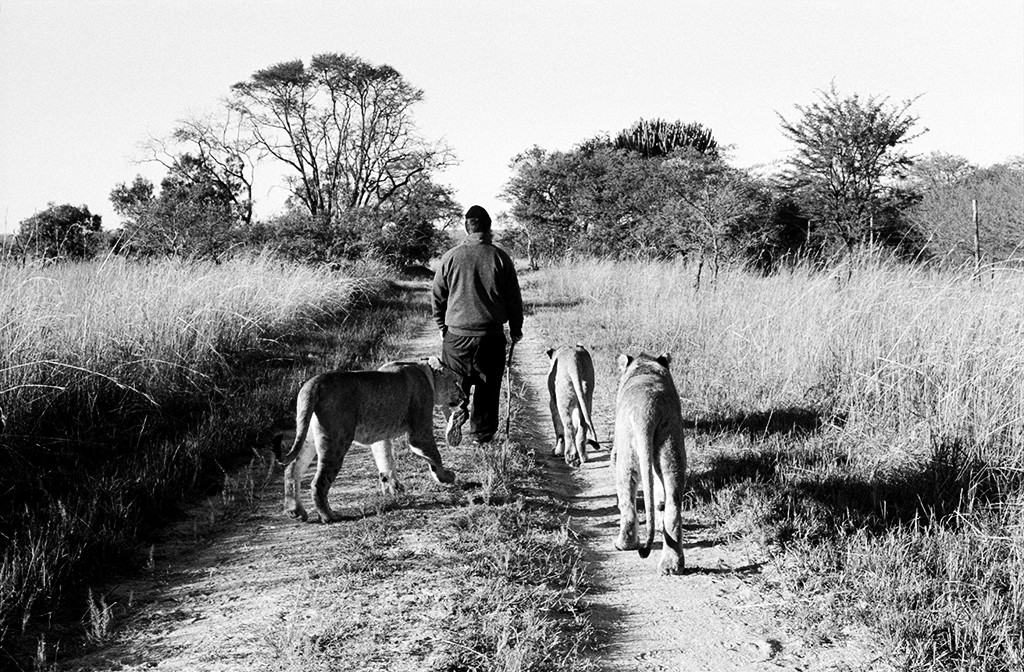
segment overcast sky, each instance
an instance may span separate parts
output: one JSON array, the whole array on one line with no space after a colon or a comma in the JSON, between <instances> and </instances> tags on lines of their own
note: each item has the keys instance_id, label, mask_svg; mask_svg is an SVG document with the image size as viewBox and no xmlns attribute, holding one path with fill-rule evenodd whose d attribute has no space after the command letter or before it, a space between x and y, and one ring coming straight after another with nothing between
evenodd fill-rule
<instances>
[{"instance_id":1,"label":"overcast sky","mask_svg":"<svg viewBox=\"0 0 1024 672\"><path fill-rule=\"evenodd\" d=\"M616 133L641 117L700 122L711 129L719 143L733 146L732 163L744 167L783 161L791 147L780 131L777 113L795 119L794 104L807 104L834 80L839 92L889 96L893 103L920 96L912 109L928 131L911 146L914 152L949 151L986 166L1024 153L1024 3L1019 1L845 1L653 2L432 0L303 2L28 0L0 0L0 231L8 231L49 202L83 204L104 217L105 229L117 224L108 199L112 187L141 173L159 184L163 169L135 163L146 135L165 136L185 115L215 109L234 83L271 64L333 51L354 54L374 64L390 64L426 94L414 115L425 137L446 140L461 162L437 178L452 187L464 208L477 202L495 213L508 207L498 199L512 157L532 145L563 150L601 132ZM284 201L284 191L269 171L256 174L257 214L268 215Z\"/></svg>"}]
</instances>

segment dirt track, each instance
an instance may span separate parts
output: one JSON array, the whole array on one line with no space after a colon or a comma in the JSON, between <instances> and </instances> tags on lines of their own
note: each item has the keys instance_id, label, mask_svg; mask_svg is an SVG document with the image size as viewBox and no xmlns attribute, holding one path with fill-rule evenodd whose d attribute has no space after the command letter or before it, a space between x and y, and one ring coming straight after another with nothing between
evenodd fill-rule
<instances>
[{"instance_id":1,"label":"dirt track","mask_svg":"<svg viewBox=\"0 0 1024 672\"><path fill-rule=\"evenodd\" d=\"M367 451L353 450L331 496L352 519L329 527L297 524L280 514L281 469L255 474L255 507L224 530L199 541L194 529L205 513L201 510L154 549L153 567L140 578L111 590L108 601L134 605L114 643L90 655L61 665L61 669L257 670L283 668L282 650L293 648L305 629L319 622L318 607L339 596L353 601L347 621L328 623L329 628L354 628L349 645L368 669L434 669L430 648L445 644L431 634L431 605L441 599L455 599L435 584L427 563L421 572L414 563L430 557L431 535L403 535L396 557L409 564L399 584L380 589L371 584L333 587L322 579L323 568L330 566L338 544L350 543L353 533L365 534L367 511L352 510L352 502L377 502L375 469ZM602 645L590 654L597 669L690 670L770 670L873 669L870 652L854 647L812 650L769 619L771 610L743 578L766 569L757 550L723 539L715 522L685 511L687 573L677 577L658 576L655 555L644 561L634 552L616 552L612 546L618 517L609 463L611 409L594 409L604 447L581 470L570 470L557 458L545 457L551 492L565 507L584 543L593 588L586 601ZM516 349L515 389L525 397L517 434L540 455L548 455L553 436L546 398L547 344L527 320L524 340ZM418 466L403 466L412 496L397 515L427 516L437 506L459 506L466 496L460 490L433 485ZM421 356L437 351L436 332L425 323L421 336L408 345L406 356ZM381 639L404 642L399 649L379 646Z\"/></svg>"},{"instance_id":2,"label":"dirt track","mask_svg":"<svg viewBox=\"0 0 1024 672\"><path fill-rule=\"evenodd\" d=\"M766 557L760 549L725 539L716 522L683 510L687 572L681 576L659 576L656 565L661 543L657 537L651 556L643 561L635 551L619 552L612 545L618 530L618 510L609 457L614 419L613 408L594 408L594 419L603 445L579 471L568 468L559 458L546 457L552 487L564 498L573 527L582 537L594 587L588 601L594 625L604 633L604 647L592 654L600 670L684 670L689 671L874 669L873 654L858 644L809 650L801 640L770 620L771 605L742 579L765 570ZM528 418L538 454L549 454L553 438L546 388L548 360L544 352L550 345L527 324L524 340L517 349L519 372L525 381ZM687 435L687 450L694 451L693 439Z\"/></svg>"}]
</instances>

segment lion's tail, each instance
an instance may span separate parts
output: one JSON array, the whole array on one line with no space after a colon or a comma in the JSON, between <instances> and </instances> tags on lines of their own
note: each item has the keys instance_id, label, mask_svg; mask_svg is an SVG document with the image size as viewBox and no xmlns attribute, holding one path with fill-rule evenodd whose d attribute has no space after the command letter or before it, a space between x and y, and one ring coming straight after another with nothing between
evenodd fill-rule
<instances>
[{"instance_id":1,"label":"lion's tail","mask_svg":"<svg viewBox=\"0 0 1024 672\"><path fill-rule=\"evenodd\" d=\"M653 437L649 431L641 431L635 434L639 442L637 454L644 500L646 520L646 539L638 546L638 552L641 558L648 558L652 548L655 534L655 510L653 482L653 462L654 458L653 445Z\"/></svg>"},{"instance_id":2,"label":"lion's tail","mask_svg":"<svg viewBox=\"0 0 1024 672\"><path fill-rule=\"evenodd\" d=\"M282 443L280 435L275 438L273 450L276 459L283 465L287 465L297 458L305 442L313 412L317 403L319 388L319 377L314 377L303 385L298 394L296 408L296 427L294 441L289 451L282 456Z\"/></svg>"},{"instance_id":3,"label":"lion's tail","mask_svg":"<svg viewBox=\"0 0 1024 672\"><path fill-rule=\"evenodd\" d=\"M596 428L591 418L582 382L579 377L578 370L570 369L569 376L572 383L579 407L580 407L582 416L594 438L592 441L588 441L595 449L600 450L600 445L597 438Z\"/></svg>"}]
</instances>

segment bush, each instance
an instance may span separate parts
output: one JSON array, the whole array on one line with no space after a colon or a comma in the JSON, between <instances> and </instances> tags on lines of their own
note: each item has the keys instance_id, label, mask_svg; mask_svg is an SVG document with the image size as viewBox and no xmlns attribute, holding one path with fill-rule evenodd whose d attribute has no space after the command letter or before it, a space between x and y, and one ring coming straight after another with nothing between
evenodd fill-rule
<instances>
[{"instance_id":1,"label":"bush","mask_svg":"<svg viewBox=\"0 0 1024 672\"><path fill-rule=\"evenodd\" d=\"M76 207L69 204L57 205L51 203L47 208L22 221L17 239L18 246L28 255L51 261L67 259L86 259L95 256L100 244L99 234L101 227L101 216L91 214L87 206Z\"/></svg>"},{"instance_id":2,"label":"bush","mask_svg":"<svg viewBox=\"0 0 1024 672\"><path fill-rule=\"evenodd\" d=\"M400 217L392 219L380 211L369 209L355 209L329 219L293 210L270 221L258 228L258 244L271 248L287 259L301 263L338 265L353 261L377 261L394 268L426 263L450 242L446 234L435 227L432 221Z\"/></svg>"}]
</instances>

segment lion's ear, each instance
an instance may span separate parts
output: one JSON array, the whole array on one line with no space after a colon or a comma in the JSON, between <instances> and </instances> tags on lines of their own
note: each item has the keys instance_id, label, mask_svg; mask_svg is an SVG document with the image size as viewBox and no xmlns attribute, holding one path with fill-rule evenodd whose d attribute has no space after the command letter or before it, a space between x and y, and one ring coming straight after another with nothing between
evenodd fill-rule
<instances>
[{"instance_id":1,"label":"lion's ear","mask_svg":"<svg viewBox=\"0 0 1024 672\"><path fill-rule=\"evenodd\" d=\"M671 361L671 355L669 352L665 352L658 356L655 361L656 361L666 368L669 368Z\"/></svg>"},{"instance_id":2,"label":"lion's ear","mask_svg":"<svg viewBox=\"0 0 1024 672\"><path fill-rule=\"evenodd\" d=\"M552 358L554 353L555 353L555 349L554 348L550 348L546 351L546 355L550 358Z\"/></svg>"},{"instance_id":3,"label":"lion's ear","mask_svg":"<svg viewBox=\"0 0 1024 672\"><path fill-rule=\"evenodd\" d=\"M434 370L438 371L442 369L443 365L439 357L435 356L430 356L427 360L429 367Z\"/></svg>"},{"instance_id":4,"label":"lion's ear","mask_svg":"<svg viewBox=\"0 0 1024 672\"><path fill-rule=\"evenodd\" d=\"M623 353L618 356L617 361L620 372L624 372L626 369L632 362L634 358L627 354Z\"/></svg>"}]
</instances>

